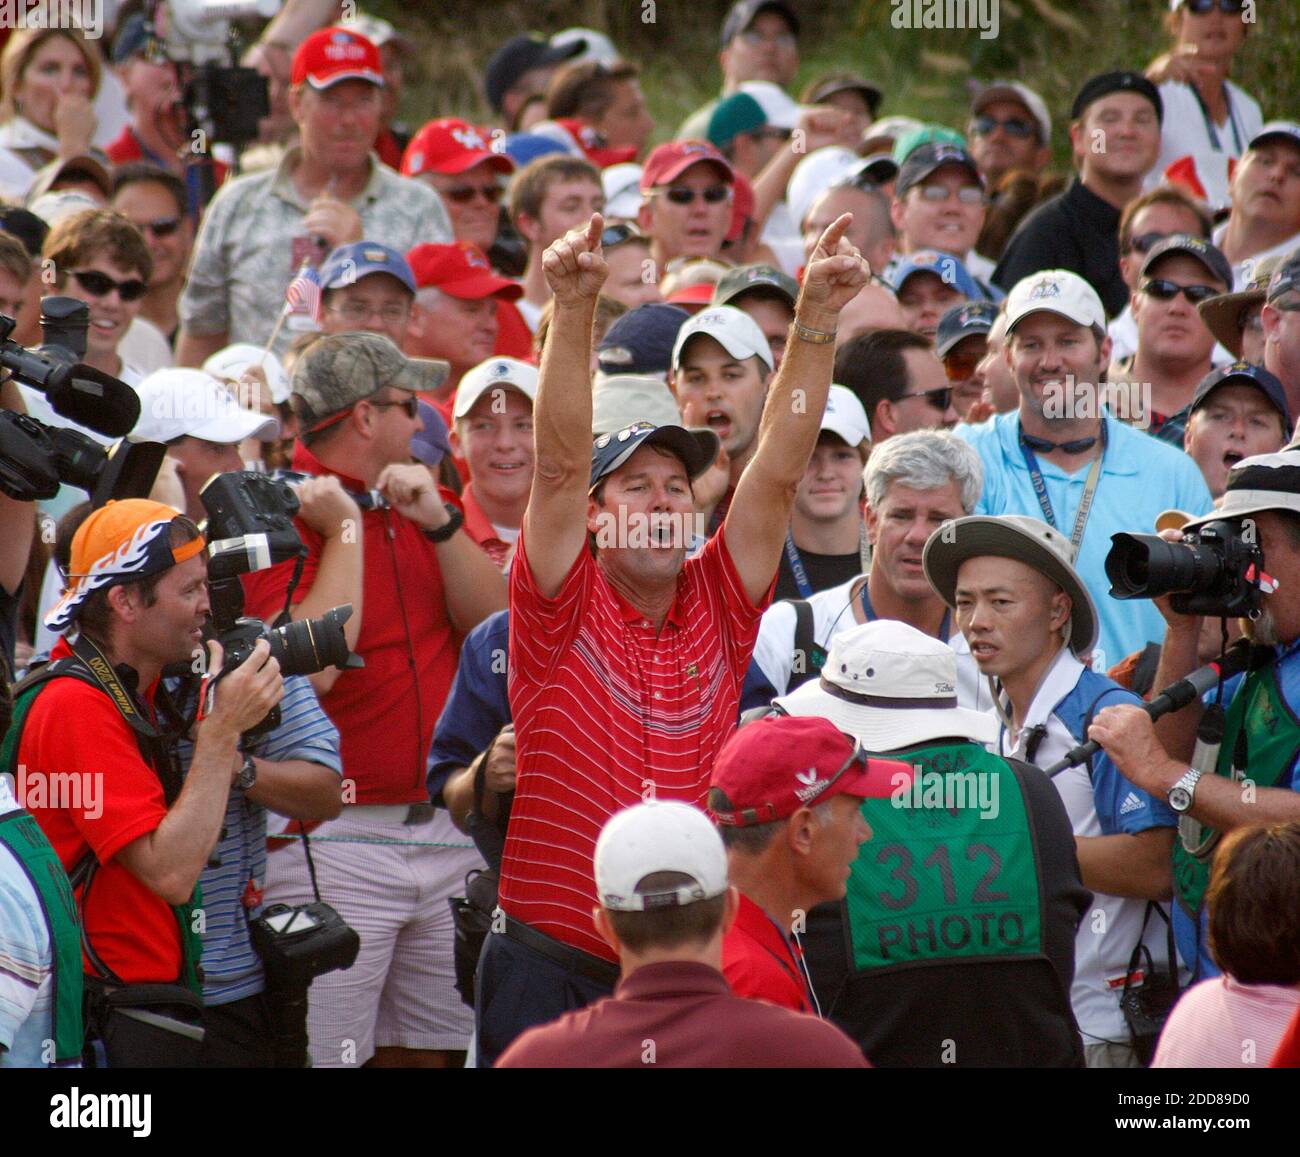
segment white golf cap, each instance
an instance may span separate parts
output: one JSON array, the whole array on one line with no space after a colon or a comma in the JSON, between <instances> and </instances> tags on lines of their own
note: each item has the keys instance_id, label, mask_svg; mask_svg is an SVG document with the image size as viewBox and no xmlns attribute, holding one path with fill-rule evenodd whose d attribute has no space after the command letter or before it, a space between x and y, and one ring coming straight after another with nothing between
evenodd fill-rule
<instances>
[{"instance_id":1,"label":"white golf cap","mask_svg":"<svg viewBox=\"0 0 1300 1157\"><path fill-rule=\"evenodd\" d=\"M537 367L511 357L500 356L491 358L474 367L463 376L458 385L453 410L453 419L458 420L466 415L483 395L495 389L512 388L522 394L531 402L535 402L539 377Z\"/></svg>"},{"instance_id":2,"label":"white golf cap","mask_svg":"<svg viewBox=\"0 0 1300 1157\"><path fill-rule=\"evenodd\" d=\"M594 871L597 895L602 907L612 911L650 911L689 904L723 895L728 887L727 855L717 829L705 813L681 801L660 801L637 804L610 817L602 830L595 846ZM653 893L639 893L636 886L649 875L661 872L676 872L690 877L693 883Z\"/></svg>"},{"instance_id":3,"label":"white golf cap","mask_svg":"<svg viewBox=\"0 0 1300 1157\"><path fill-rule=\"evenodd\" d=\"M798 103L776 84L769 81L754 80L741 83L738 90L751 96L763 111L768 126L792 131L797 127L800 110Z\"/></svg>"},{"instance_id":4,"label":"white golf cap","mask_svg":"<svg viewBox=\"0 0 1300 1157\"><path fill-rule=\"evenodd\" d=\"M990 104L1000 101L1007 101L1020 104L1031 114L1037 125L1040 135L1040 144L1050 145L1052 128L1051 118L1044 101L1038 94L1019 81L999 80L989 84L980 91L972 103L972 112L977 115Z\"/></svg>"},{"instance_id":5,"label":"white golf cap","mask_svg":"<svg viewBox=\"0 0 1300 1157\"><path fill-rule=\"evenodd\" d=\"M609 374L599 371L594 375L592 391L593 418L592 423L593 436L614 433L638 422L648 422L656 426L680 425L681 417L675 398L664 381L653 375Z\"/></svg>"},{"instance_id":6,"label":"white golf cap","mask_svg":"<svg viewBox=\"0 0 1300 1157\"><path fill-rule=\"evenodd\" d=\"M279 358L262 347L249 343L236 343L226 347L209 357L201 366L204 371L221 381L237 382L249 367L260 367L265 374L272 401L278 405L288 401L291 392L289 379Z\"/></svg>"},{"instance_id":7,"label":"white golf cap","mask_svg":"<svg viewBox=\"0 0 1300 1157\"><path fill-rule=\"evenodd\" d=\"M550 39L550 43L553 47L560 48L576 43L582 43L582 49L565 63L574 63L592 61L608 66L618 63L621 58L617 49L609 37L601 32L583 27L570 27L554 34Z\"/></svg>"},{"instance_id":8,"label":"white golf cap","mask_svg":"<svg viewBox=\"0 0 1300 1157\"><path fill-rule=\"evenodd\" d=\"M629 162L609 166L602 171L601 178L605 201L603 213L607 222L613 219L635 220L642 203L642 195L640 189L642 166Z\"/></svg>"},{"instance_id":9,"label":"white golf cap","mask_svg":"<svg viewBox=\"0 0 1300 1157\"><path fill-rule=\"evenodd\" d=\"M819 429L836 434L849 446L856 448L870 439L870 428L865 410L857 396L847 387L832 385L829 390L826 406Z\"/></svg>"},{"instance_id":10,"label":"white golf cap","mask_svg":"<svg viewBox=\"0 0 1300 1157\"><path fill-rule=\"evenodd\" d=\"M854 151L838 146L828 146L811 152L798 163L786 185L786 203L792 219L801 226L809 210L820 195L859 165L861 159Z\"/></svg>"},{"instance_id":11,"label":"white golf cap","mask_svg":"<svg viewBox=\"0 0 1300 1157\"><path fill-rule=\"evenodd\" d=\"M230 392L205 371L187 368L165 368L148 375L137 388L140 398L140 418L128 438L133 442L169 442L185 435L222 445L232 445L252 436L268 442L280 436L280 424L275 418L242 407Z\"/></svg>"},{"instance_id":12,"label":"white golf cap","mask_svg":"<svg viewBox=\"0 0 1300 1157\"><path fill-rule=\"evenodd\" d=\"M675 369L680 366L681 357L687 343L692 337L702 334L717 340L731 357L741 360L758 356L769 372L775 368L769 343L759 326L749 314L730 306L717 306L701 311L683 325L679 331L673 349L672 364Z\"/></svg>"},{"instance_id":13,"label":"white golf cap","mask_svg":"<svg viewBox=\"0 0 1300 1157\"><path fill-rule=\"evenodd\" d=\"M993 714L958 707L956 653L946 644L902 622L882 619L841 631L833 640L819 679L810 679L793 692L772 701L791 715L824 717L872 751L885 752L911 747L928 740L950 737L967 738L983 744L997 741L999 722Z\"/></svg>"},{"instance_id":14,"label":"white golf cap","mask_svg":"<svg viewBox=\"0 0 1300 1157\"><path fill-rule=\"evenodd\" d=\"M1022 279L1011 290L1005 303L1006 329L1008 335L1023 318L1035 312L1053 312L1079 325L1107 327L1107 320L1103 304L1095 289L1078 274L1066 270L1054 269L1040 271Z\"/></svg>"}]
</instances>

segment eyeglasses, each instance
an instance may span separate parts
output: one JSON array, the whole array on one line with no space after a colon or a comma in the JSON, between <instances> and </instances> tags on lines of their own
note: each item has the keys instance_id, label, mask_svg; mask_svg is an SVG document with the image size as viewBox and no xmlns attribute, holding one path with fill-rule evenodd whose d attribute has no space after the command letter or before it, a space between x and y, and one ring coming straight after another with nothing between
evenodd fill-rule
<instances>
[{"instance_id":1,"label":"eyeglasses","mask_svg":"<svg viewBox=\"0 0 1300 1157\"><path fill-rule=\"evenodd\" d=\"M114 290L118 291L120 298L123 302L132 302L142 299L149 289L147 283L139 279L130 279L120 282L105 274L93 270L79 271L73 270L72 275L87 292L96 297L106 296Z\"/></svg>"},{"instance_id":2,"label":"eyeglasses","mask_svg":"<svg viewBox=\"0 0 1300 1157\"><path fill-rule=\"evenodd\" d=\"M670 203L681 206L690 205L699 197L709 204L718 204L729 199L732 190L726 185L714 185L701 190L697 190L682 186L674 186L656 191L666 198Z\"/></svg>"},{"instance_id":3,"label":"eyeglasses","mask_svg":"<svg viewBox=\"0 0 1300 1157\"><path fill-rule=\"evenodd\" d=\"M899 400L916 397L925 399L929 405L941 411L946 411L951 404L952 392L951 386L927 391L908 393L901 395Z\"/></svg>"},{"instance_id":4,"label":"eyeglasses","mask_svg":"<svg viewBox=\"0 0 1300 1157\"><path fill-rule=\"evenodd\" d=\"M419 415L419 397L412 394L405 398L397 401L373 402L368 403L374 408L383 409L398 407L403 408L410 419L415 420Z\"/></svg>"},{"instance_id":5,"label":"eyeglasses","mask_svg":"<svg viewBox=\"0 0 1300 1157\"><path fill-rule=\"evenodd\" d=\"M759 140L767 139L785 141L792 139L793 130L781 128L774 126L765 126L747 135Z\"/></svg>"},{"instance_id":6,"label":"eyeglasses","mask_svg":"<svg viewBox=\"0 0 1300 1157\"><path fill-rule=\"evenodd\" d=\"M1010 137L1018 139L1027 139L1038 134L1037 126L1032 122L1017 118L1002 120L986 115L982 115L975 118L972 123L973 135L990 136L1000 127Z\"/></svg>"},{"instance_id":7,"label":"eyeglasses","mask_svg":"<svg viewBox=\"0 0 1300 1157\"><path fill-rule=\"evenodd\" d=\"M148 232L159 238L164 238L175 234L180 227L183 219L180 215L143 222L136 222L137 228L142 232Z\"/></svg>"},{"instance_id":8,"label":"eyeglasses","mask_svg":"<svg viewBox=\"0 0 1300 1157\"><path fill-rule=\"evenodd\" d=\"M365 301L351 300L338 304L331 303L326 307L350 323L365 323L376 313L385 324L397 324L408 318L410 306L391 303L377 307Z\"/></svg>"},{"instance_id":9,"label":"eyeglasses","mask_svg":"<svg viewBox=\"0 0 1300 1157\"><path fill-rule=\"evenodd\" d=\"M932 183L919 186L919 192L922 199L932 203L941 203L949 200L954 191L942 184ZM977 186L965 185L955 190L957 198L962 204L973 205L983 205L985 198L983 190Z\"/></svg>"},{"instance_id":10,"label":"eyeglasses","mask_svg":"<svg viewBox=\"0 0 1300 1157\"><path fill-rule=\"evenodd\" d=\"M1223 293L1222 289L1203 284L1183 286L1168 280L1156 278L1147 280L1141 287L1142 292L1158 300L1166 301L1173 300L1180 292L1190 304L1195 305L1212 297L1219 296Z\"/></svg>"},{"instance_id":11,"label":"eyeglasses","mask_svg":"<svg viewBox=\"0 0 1300 1157\"><path fill-rule=\"evenodd\" d=\"M619 223L605 227L601 235L601 247L607 251L630 241L648 241L645 235L635 225L624 223Z\"/></svg>"},{"instance_id":12,"label":"eyeglasses","mask_svg":"<svg viewBox=\"0 0 1300 1157\"><path fill-rule=\"evenodd\" d=\"M470 204L475 198L480 197L490 204L498 204L502 198L504 190L498 184L483 186L454 186L442 192L441 196L458 205Z\"/></svg>"},{"instance_id":13,"label":"eyeglasses","mask_svg":"<svg viewBox=\"0 0 1300 1157\"><path fill-rule=\"evenodd\" d=\"M946 375L951 382L964 382L972 376L983 357L981 353L950 353L942 359Z\"/></svg>"},{"instance_id":14,"label":"eyeglasses","mask_svg":"<svg viewBox=\"0 0 1300 1157\"><path fill-rule=\"evenodd\" d=\"M1220 11L1229 14L1235 14L1241 12L1245 6L1245 0L1183 0L1183 6L1196 15L1206 15L1217 6Z\"/></svg>"}]
</instances>

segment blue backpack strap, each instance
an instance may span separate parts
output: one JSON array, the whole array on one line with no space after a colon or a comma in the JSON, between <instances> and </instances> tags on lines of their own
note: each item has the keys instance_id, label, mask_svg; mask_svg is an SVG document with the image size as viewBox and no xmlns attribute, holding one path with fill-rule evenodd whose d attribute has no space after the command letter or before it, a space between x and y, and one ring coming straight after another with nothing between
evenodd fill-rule
<instances>
[{"instance_id":1,"label":"blue backpack strap","mask_svg":"<svg viewBox=\"0 0 1300 1157\"><path fill-rule=\"evenodd\" d=\"M1053 713L1061 719L1077 743L1083 743L1095 715L1107 697L1116 694L1127 697L1133 694L1107 677L1086 669L1075 686L1056 706ZM1092 778L1095 753L1087 762L1090 779Z\"/></svg>"}]
</instances>

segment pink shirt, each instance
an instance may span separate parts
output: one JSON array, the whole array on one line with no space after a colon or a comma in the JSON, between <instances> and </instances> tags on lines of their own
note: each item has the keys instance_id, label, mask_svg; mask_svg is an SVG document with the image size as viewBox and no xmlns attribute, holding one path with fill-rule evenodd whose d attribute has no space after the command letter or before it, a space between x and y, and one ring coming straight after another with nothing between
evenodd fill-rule
<instances>
[{"instance_id":1,"label":"pink shirt","mask_svg":"<svg viewBox=\"0 0 1300 1157\"><path fill-rule=\"evenodd\" d=\"M1230 977L1222 976L1194 985L1176 1004L1160 1038L1151 1067L1188 1068L1194 1067L1227 1068L1266 1067L1300 1002L1300 987L1243 984Z\"/></svg>"}]
</instances>

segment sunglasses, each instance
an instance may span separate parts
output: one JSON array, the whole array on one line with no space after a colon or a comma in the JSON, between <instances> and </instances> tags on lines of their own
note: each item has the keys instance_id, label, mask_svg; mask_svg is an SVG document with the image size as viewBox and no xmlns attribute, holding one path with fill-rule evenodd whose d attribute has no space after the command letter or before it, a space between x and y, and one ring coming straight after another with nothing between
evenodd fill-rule
<instances>
[{"instance_id":1,"label":"sunglasses","mask_svg":"<svg viewBox=\"0 0 1300 1157\"><path fill-rule=\"evenodd\" d=\"M107 296L112 290L117 290L122 302L132 302L142 299L147 292L149 286L142 280L133 278L119 282L110 276L94 270L80 271L73 270L72 275L87 292L96 297Z\"/></svg>"},{"instance_id":2,"label":"sunglasses","mask_svg":"<svg viewBox=\"0 0 1300 1157\"><path fill-rule=\"evenodd\" d=\"M1222 13L1233 14L1241 12L1245 6L1245 0L1183 0L1183 6L1196 15L1206 15L1217 7Z\"/></svg>"},{"instance_id":3,"label":"sunglasses","mask_svg":"<svg viewBox=\"0 0 1300 1157\"><path fill-rule=\"evenodd\" d=\"M1027 139L1038 134L1036 125L1026 120L1015 118L1000 121L992 116L982 115L975 118L972 123L972 128L975 135L990 136L1000 127L1007 136L1018 139Z\"/></svg>"},{"instance_id":4,"label":"sunglasses","mask_svg":"<svg viewBox=\"0 0 1300 1157\"><path fill-rule=\"evenodd\" d=\"M946 411L951 404L952 392L951 386L927 391L908 393L901 395L899 400L916 397L925 399L929 405L941 411Z\"/></svg>"},{"instance_id":5,"label":"sunglasses","mask_svg":"<svg viewBox=\"0 0 1300 1157\"><path fill-rule=\"evenodd\" d=\"M1142 292L1158 300L1166 301L1173 300L1180 292L1190 304L1195 305L1210 298L1222 295L1223 290L1203 284L1187 286L1183 286L1168 280L1156 278L1147 280L1141 287Z\"/></svg>"},{"instance_id":6,"label":"sunglasses","mask_svg":"<svg viewBox=\"0 0 1300 1157\"><path fill-rule=\"evenodd\" d=\"M974 373L983 356L977 353L951 353L942 359L946 375L950 381L961 383L967 381Z\"/></svg>"},{"instance_id":7,"label":"sunglasses","mask_svg":"<svg viewBox=\"0 0 1300 1157\"><path fill-rule=\"evenodd\" d=\"M468 204L476 198L481 197L490 204L497 204L502 200L503 190L498 184L483 186L474 186L468 185L451 187L440 194L455 204L462 205Z\"/></svg>"},{"instance_id":8,"label":"sunglasses","mask_svg":"<svg viewBox=\"0 0 1300 1157\"><path fill-rule=\"evenodd\" d=\"M927 184L921 186L919 190L920 195L923 200L934 203L940 203L948 201L954 192L942 184ZM957 198L962 204L973 205L983 204L985 199L983 190L976 186L966 185L955 190Z\"/></svg>"},{"instance_id":9,"label":"sunglasses","mask_svg":"<svg viewBox=\"0 0 1300 1157\"><path fill-rule=\"evenodd\" d=\"M183 218L178 215L145 222L136 222L137 228L143 232L147 231L159 239L171 236L177 232L181 225Z\"/></svg>"},{"instance_id":10,"label":"sunglasses","mask_svg":"<svg viewBox=\"0 0 1300 1157\"><path fill-rule=\"evenodd\" d=\"M605 228L601 235L601 246L605 251L634 240L646 241L648 240L638 227L627 223L618 223Z\"/></svg>"},{"instance_id":11,"label":"sunglasses","mask_svg":"<svg viewBox=\"0 0 1300 1157\"><path fill-rule=\"evenodd\" d=\"M675 186L660 191L665 198L672 204L681 206L690 205L699 197L709 204L718 204L728 200L731 194L730 188L725 185L714 185L701 190L695 190L687 187Z\"/></svg>"},{"instance_id":12,"label":"sunglasses","mask_svg":"<svg viewBox=\"0 0 1300 1157\"><path fill-rule=\"evenodd\" d=\"M814 801L833 794L831 789L850 769L867 762L868 754L861 740L855 737L851 737L845 734L845 738L852 738L853 750L843 765L829 778L821 789L811 796L801 801L803 806L808 807L813 806Z\"/></svg>"},{"instance_id":13,"label":"sunglasses","mask_svg":"<svg viewBox=\"0 0 1300 1157\"><path fill-rule=\"evenodd\" d=\"M419 397L413 394L399 401L374 402L369 403L373 408L382 409L397 407L404 409L408 418L413 420L419 417Z\"/></svg>"}]
</instances>

